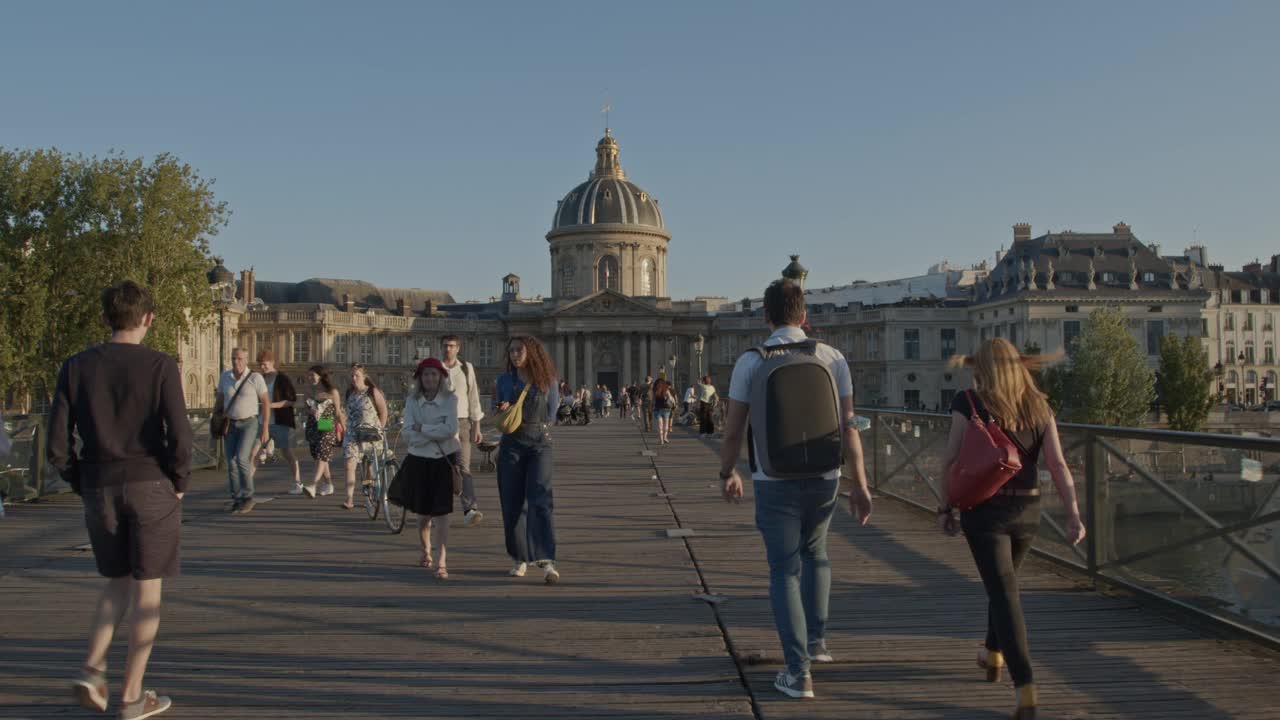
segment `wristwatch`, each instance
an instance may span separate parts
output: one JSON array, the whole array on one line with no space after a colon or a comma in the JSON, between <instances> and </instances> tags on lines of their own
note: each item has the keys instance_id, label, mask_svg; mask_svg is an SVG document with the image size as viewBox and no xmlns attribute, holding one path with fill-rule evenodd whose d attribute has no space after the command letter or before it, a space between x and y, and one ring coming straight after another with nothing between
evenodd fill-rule
<instances>
[{"instance_id":1,"label":"wristwatch","mask_svg":"<svg viewBox=\"0 0 1280 720\"><path fill-rule=\"evenodd\" d=\"M726 481L731 478L734 472L734 469L730 469L727 473L723 472L719 473L719 477L722 481Z\"/></svg>"}]
</instances>

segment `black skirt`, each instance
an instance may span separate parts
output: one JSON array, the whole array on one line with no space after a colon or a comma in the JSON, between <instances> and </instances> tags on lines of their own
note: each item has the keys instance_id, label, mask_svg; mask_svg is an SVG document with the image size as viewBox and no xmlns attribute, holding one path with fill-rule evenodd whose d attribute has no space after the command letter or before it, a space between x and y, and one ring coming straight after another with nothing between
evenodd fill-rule
<instances>
[{"instance_id":1,"label":"black skirt","mask_svg":"<svg viewBox=\"0 0 1280 720\"><path fill-rule=\"evenodd\" d=\"M400 484L400 498L404 507L417 515L436 516L446 515L452 513L454 496L453 491L452 469L447 458L427 458L414 455L407 455L392 484Z\"/></svg>"}]
</instances>

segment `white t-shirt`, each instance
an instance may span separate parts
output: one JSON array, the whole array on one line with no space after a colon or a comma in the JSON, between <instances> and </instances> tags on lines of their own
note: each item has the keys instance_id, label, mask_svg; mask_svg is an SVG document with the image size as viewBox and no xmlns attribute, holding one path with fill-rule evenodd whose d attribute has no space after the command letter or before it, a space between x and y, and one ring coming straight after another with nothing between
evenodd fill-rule
<instances>
[{"instance_id":1,"label":"white t-shirt","mask_svg":"<svg viewBox=\"0 0 1280 720\"><path fill-rule=\"evenodd\" d=\"M260 373L246 370L249 375L243 388L237 387L244 376L237 378L231 369L223 373L217 390L221 394L226 416L233 420L241 420L258 416L260 412L260 394L269 394L267 385ZM234 404L232 400L233 394L235 398Z\"/></svg>"},{"instance_id":2,"label":"white t-shirt","mask_svg":"<svg viewBox=\"0 0 1280 720\"><path fill-rule=\"evenodd\" d=\"M729 398L746 404L750 403L752 376L764 360L757 352L747 352L739 357L732 372L729 391ZM842 353L829 345L820 343L815 352L815 357L827 364L836 383L838 395L841 399L853 396L853 389L848 364ZM801 328L790 326L783 326L774 331L763 344L770 346L806 341L807 336ZM757 469L752 476L753 480L762 481L775 481L779 479L768 476L758 469L761 465L757 452L755 465ZM840 471L838 468L824 475L825 479L839 479Z\"/></svg>"}]
</instances>

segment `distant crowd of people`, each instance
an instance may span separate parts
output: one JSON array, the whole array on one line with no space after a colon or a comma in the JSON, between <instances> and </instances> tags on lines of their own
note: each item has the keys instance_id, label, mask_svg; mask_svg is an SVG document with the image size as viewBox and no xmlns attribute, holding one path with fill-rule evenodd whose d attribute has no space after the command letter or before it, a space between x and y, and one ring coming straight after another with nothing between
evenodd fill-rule
<instances>
[{"instance_id":1,"label":"distant crowd of people","mask_svg":"<svg viewBox=\"0 0 1280 720\"><path fill-rule=\"evenodd\" d=\"M167 711L172 700L144 687L143 678L159 624L163 579L179 573L183 498L191 482L192 433L175 359L142 345L155 317L154 301L146 288L126 281L102 292L103 317L112 339L67 359L60 371L49 418L48 460L83 498L86 524L99 573L108 579L93 613L88 652L73 685L81 705L102 711L109 705L105 658L117 625L132 616L119 717L136 720ZM724 500L737 503L745 494L738 466L746 438L756 517L769 569L769 598L786 665L773 685L789 697L814 697L811 665L834 661L826 642L831 569L826 540L844 474L849 482L849 511L864 525L872 514L848 364L838 350L808 337L802 288L786 280L770 284L764 295L765 319L772 332L764 344L743 354L734 365L724 414L719 476ZM1007 669L1016 687L1015 719L1035 718L1037 700L1016 578L1041 518L1037 464L1043 455L1065 508L1067 541L1077 544L1085 535L1052 412L1027 370L1036 363L999 338L983 342L973 356L958 360L973 368L975 387L954 401L942 497L971 497L974 481L990 492L938 508L939 526L948 535L964 533L989 599L988 628L977 659L990 681ZM522 577L535 565L547 584L558 584L551 435L563 407L608 419L613 408L667 445L675 416L697 420L702 439L714 434L719 398L709 376L679 393L663 374L620 388L572 388L558 380L548 352L534 336L514 336L507 342L505 369L494 385L487 420L502 434L496 450L497 484L510 577ZM296 411L298 394L269 351L258 354L256 372L238 348L218 385L212 427L225 440L229 513L247 514L255 508L255 458L272 445L282 453L292 475L292 493L314 498L335 493L330 464L340 448L345 470L344 508L353 509L359 460L383 449L389 414L386 397L361 365L352 365L350 385L340 394L323 365L311 367L302 417ZM407 454L392 484L398 502L419 516L420 566L447 580L448 519L459 496L466 527L481 522L469 457L485 419L473 367L460 359L461 341L447 336L442 358L424 358L416 367L401 422ZM291 450L300 423L315 467L307 483ZM987 472L982 442L1009 448L999 466Z\"/></svg>"}]
</instances>

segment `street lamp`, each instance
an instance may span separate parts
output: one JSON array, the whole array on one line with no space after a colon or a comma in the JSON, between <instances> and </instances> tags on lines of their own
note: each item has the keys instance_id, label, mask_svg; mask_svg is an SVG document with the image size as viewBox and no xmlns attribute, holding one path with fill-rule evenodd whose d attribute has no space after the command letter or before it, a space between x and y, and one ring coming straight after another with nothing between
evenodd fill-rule
<instances>
[{"instance_id":1,"label":"street lamp","mask_svg":"<svg viewBox=\"0 0 1280 720\"><path fill-rule=\"evenodd\" d=\"M219 378L225 371L225 309L235 301L235 286L233 282L220 282L212 285L213 303L219 312L219 336L218 340L219 360Z\"/></svg>"},{"instance_id":2,"label":"street lamp","mask_svg":"<svg viewBox=\"0 0 1280 720\"><path fill-rule=\"evenodd\" d=\"M700 334L698 334L693 343L693 349L697 355L698 363L698 375L700 379L703 374L702 358L705 345L705 338Z\"/></svg>"}]
</instances>

